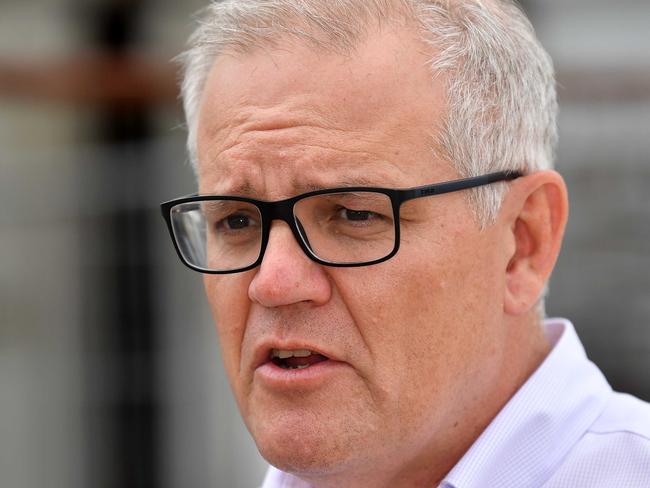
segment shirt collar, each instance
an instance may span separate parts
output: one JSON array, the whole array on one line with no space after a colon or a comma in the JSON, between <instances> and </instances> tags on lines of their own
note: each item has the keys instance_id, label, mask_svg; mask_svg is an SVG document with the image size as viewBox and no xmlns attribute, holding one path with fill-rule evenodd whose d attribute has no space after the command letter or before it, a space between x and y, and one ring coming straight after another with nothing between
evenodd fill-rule
<instances>
[{"instance_id":1,"label":"shirt collar","mask_svg":"<svg viewBox=\"0 0 650 488\"><path fill-rule=\"evenodd\" d=\"M544 322L545 334L554 347L535 372L509 401L446 477L440 486L447 488L476 488L488 486L541 486L551 475L567 453L602 412L612 390L598 368L589 360L572 324L566 319L551 319Z\"/></svg>"}]
</instances>

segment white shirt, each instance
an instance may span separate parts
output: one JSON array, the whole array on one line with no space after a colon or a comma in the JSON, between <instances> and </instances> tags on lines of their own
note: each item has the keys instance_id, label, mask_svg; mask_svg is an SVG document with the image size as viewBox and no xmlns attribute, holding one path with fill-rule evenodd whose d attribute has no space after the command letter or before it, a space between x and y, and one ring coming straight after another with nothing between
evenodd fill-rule
<instances>
[{"instance_id":1,"label":"white shirt","mask_svg":"<svg viewBox=\"0 0 650 488\"><path fill-rule=\"evenodd\" d=\"M630 395L613 392L602 373L588 358L572 324L565 319L551 319L544 322L546 334L553 348L541 365L504 407L444 479L438 488L538 488L597 488L601 487L650 488L650 405ZM262 488L310 488L309 484L291 475L270 467Z\"/></svg>"}]
</instances>

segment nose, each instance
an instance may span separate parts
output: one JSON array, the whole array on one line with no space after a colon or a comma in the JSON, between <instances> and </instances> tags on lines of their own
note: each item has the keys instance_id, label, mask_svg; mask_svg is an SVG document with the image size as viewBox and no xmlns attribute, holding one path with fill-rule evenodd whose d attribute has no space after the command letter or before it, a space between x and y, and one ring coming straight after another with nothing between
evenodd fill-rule
<instances>
[{"instance_id":1,"label":"nose","mask_svg":"<svg viewBox=\"0 0 650 488\"><path fill-rule=\"evenodd\" d=\"M307 257L296 240L289 226L285 222L277 221L272 224L263 260L255 275L250 283L248 292L250 300L266 307L277 307L304 302L308 302L314 305L322 305L328 302L332 293L330 280L322 266Z\"/></svg>"}]
</instances>

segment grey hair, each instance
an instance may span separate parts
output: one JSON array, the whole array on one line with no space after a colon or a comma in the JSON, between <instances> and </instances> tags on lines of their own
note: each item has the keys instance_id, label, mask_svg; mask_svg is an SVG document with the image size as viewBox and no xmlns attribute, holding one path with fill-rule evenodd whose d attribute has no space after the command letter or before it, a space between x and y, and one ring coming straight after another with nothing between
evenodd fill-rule
<instances>
[{"instance_id":1,"label":"grey hair","mask_svg":"<svg viewBox=\"0 0 650 488\"><path fill-rule=\"evenodd\" d=\"M557 109L554 72L551 59L540 44L528 19L514 0L214 0L201 14L199 26L190 39L189 48L180 58L183 65L182 97L187 120L189 158L196 170L197 162L197 121L203 87L216 58L226 52L245 53L257 48L271 46L287 37L305 41L318 48L344 52L352 50L373 26L402 19L415 23L421 32L423 41L432 47L431 69L433 76L446 72L448 111L437 135L437 155L452 163L461 175L467 177L509 169L527 173L552 167L557 139L556 119ZM470 202L480 224L485 227L496 217L502 201L506 184L493 184L469 191Z\"/></svg>"}]
</instances>

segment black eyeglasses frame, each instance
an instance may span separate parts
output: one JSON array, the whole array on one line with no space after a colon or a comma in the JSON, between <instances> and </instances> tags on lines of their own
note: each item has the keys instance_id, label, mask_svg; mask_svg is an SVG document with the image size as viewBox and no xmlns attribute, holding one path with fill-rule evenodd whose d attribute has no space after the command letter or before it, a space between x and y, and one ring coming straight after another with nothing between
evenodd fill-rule
<instances>
[{"instance_id":1,"label":"black eyeglasses frame","mask_svg":"<svg viewBox=\"0 0 650 488\"><path fill-rule=\"evenodd\" d=\"M205 274L229 274L243 272L253 269L261 264L269 240L271 225L274 220L282 220L288 225L304 253L311 259L319 264L334 267L357 267L378 264L391 258L398 252L400 245L400 235L399 214L401 205L407 201L419 198L444 194L473 188L497 182L514 180L524 174L517 171L502 171L479 176L437 183L405 189L395 189L376 187L344 187L315 190L278 201L266 201L237 196L203 195L194 194L164 202L160 206L163 217L167 225L173 243L180 260L189 268ZM314 254L306 243L307 237L302 235L293 211L295 204L302 199L319 195L344 192L374 192L383 194L389 197L392 205L395 230L395 241L392 251L384 257L370 261L347 263L336 263L323 260ZM255 262L245 267L223 271L200 268L187 261L182 254L174 232L171 215L171 209L178 204L214 200L240 201L255 205L260 211L262 230L262 237L259 256Z\"/></svg>"}]
</instances>

